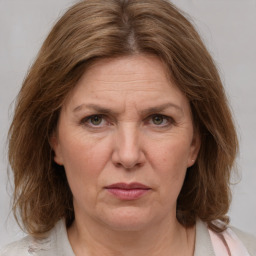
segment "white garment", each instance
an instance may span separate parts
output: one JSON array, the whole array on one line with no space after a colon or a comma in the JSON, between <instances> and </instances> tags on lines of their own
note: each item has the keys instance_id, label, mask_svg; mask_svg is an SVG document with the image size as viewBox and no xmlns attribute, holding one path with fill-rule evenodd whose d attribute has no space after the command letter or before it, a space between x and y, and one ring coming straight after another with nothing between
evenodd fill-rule
<instances>
[{"instance_id":1,"label":"white garment","mask_svg":"<svg viewBox=\"0 0 256 256\"><path fill-rule=\"evenodd\" d=\"M226 255L233 256L250 256L246 248L245 247L234 232L233 232L231 228L229 228L223 232L219 234L214 232L211 230L209 230L210 235L211 239L214 249L215 254L218 256L228 256Z\"/></svg>"},{"instance_id":2,"label":"white garment","mask_svg":"<svg viewBox=\"0 0 256 256\"><path fill-rule=\"evenodd\" d=\"M229 228L220 234L209 231L205 223L204 223L199 219L196 224L196 236L194 256L229 256L227 249L223 243L223 238L224 238L228 246L232 256L256 256L256 238L252 236L249 236L233 228ZM47 237L41 240L28 236L3 248L0 252L0 256L75 256L68 239L65 221L61 220L56 225L47 235ZM241 238L248 248L248 251L241 241Z\"/></svg>"}]
</instances>

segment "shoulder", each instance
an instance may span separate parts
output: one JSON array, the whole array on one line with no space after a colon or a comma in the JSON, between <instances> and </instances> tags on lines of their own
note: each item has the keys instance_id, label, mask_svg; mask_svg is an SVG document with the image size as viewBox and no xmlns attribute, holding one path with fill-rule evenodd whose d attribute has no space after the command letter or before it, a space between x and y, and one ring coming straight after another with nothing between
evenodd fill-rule
<instances>
[{"instance_id":1,"label":"shoulder","mask_svg":"<svg viewBox=\"0 0 256 256\"><path fill-rule=\"evenodd\" d=\"M220 256L233 255L256 256L256 237L253 236L238 229L233 227L229 227L224 231L220 233L215 232L209 229L206 223L198 219L196 225L195 256L208 255L214 256L216 255Z\"/></svg>"},{"instance_id":2,"label":"shoulder","mask_svg":"<svg viewBox=\"0 0 256 256\"><path fill-rule=\"evenodd\" d=\"M251 256L252 255L256 255L256 237L253 235L240 230L234 227L230 227L229 230L229 232L235 234L238 239L242 242L247 249Z\"/></svg>"},{"instance_id":3,"label":"shoulder","mask_svg":"<svg viewBox=\"0 0 256 256\"><path fill-rule=\"evenodd\" d=\"M8 245L1 250L0 251L0 256L32 256L30 255L39 256L54 256L58 255L67 256L74 256L71 246L68 240L66 228L64 219L56 223L55 227L46 234L44 238L40 239L35 238L31 236L27 236L24 238L16 242L14 242Z\"/></svg>"},{"instance_id":4,"label":"shoulder","mask_svg":"<svg viewBox=\"0 0 256 256\"><path fill-rule=\"evenodd\" d=\"M0 249L0 256L29 256L34 255L39 256L44 255L44 252L49 252L53 246L54 239L53 241L52 237L54 232L53 231L55 230L51 231L45 235L45 238L39 239L33 237L29 235L17 241L11 243ZM48 254L48 256L52 255L53 254Z\"/></svg>"},{"instance_id":5,"label":"shoulder","mask_svg":"<svg viewBox=\"0 0 256 256\"><path fill-rule=\"evenodd\" d=\"M211 239L216 255L222 255L221 252L226 250L228 253L228 255L235 255L252 256L256 256L256 239L254 236L244 232L236 228L232 227L227 227L227 229L220 233L217 233L211 230L209 230L210 235Z\"/></svg>"},{"instance_id":6,"label":"shoulder","mask_svg":"<svg viewBox=\"0 0 256 256\"><path fill-rule=\"evenodd\" d=\"M18 241L13 242L4 247L0 250L0 256L13 256L17 255L22 256L26 256L31 255L35 248L35 243L34 239L30 236L27 236Z\"/></svg>"}]
</instances>

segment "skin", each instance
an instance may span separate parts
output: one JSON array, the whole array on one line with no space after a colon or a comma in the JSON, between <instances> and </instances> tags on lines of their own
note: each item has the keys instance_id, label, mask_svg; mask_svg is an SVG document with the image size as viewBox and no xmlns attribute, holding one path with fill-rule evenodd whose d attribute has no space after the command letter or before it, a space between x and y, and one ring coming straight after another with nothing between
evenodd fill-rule
<instances>
[{"instance_id":1,"label":"skin","mask_svg":"<svg viewBox=\"0 0 256 256\"><path fill-rule=\"evenodd\" d=\"M55 162L65 167L67 177L73 196L75 215L75 221L68 231L69 240L76 255L172 255L193 255L195 228L186 229L177 222L176 215L176 202L183 183L187 168L193 164L197 156L200 145L200 139L193 127L191 112L188 100L174 84L168 76L166 66L154 55L136 55L98 61L86 71L63 105L60 116L56 133L52 138L52 146L55 152ZM151 189L137 200L121 200L107 191L104 187L119 182L138 182L147 186Z\"/></svg>"}]
</instances>

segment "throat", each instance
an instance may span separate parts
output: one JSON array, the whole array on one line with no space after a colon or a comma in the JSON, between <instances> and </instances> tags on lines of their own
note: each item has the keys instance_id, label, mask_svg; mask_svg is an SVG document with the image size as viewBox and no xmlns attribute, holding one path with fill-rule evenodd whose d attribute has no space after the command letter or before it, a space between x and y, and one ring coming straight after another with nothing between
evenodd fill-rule
<instances>
[{"instance_id":1,"label":"throat","mask_svg":"<svg viewBox=\"0 0 256 256\"><path fill-rule=\"evenodd\" d=\"M179 229L176 229L176 233L166 232L164 233L155 231L150 233L145 231L108 231L103 234L97 234L88 230L85 232L81 232L74 223L68 230L68 237L72 248L76 256L95 256L99 255L110 256L116 255L123 256L164 256L168 255L183 256L194 256L195 232L195 227L189 228L185 228L180 225Z\"/></svg>"}]
</instances>

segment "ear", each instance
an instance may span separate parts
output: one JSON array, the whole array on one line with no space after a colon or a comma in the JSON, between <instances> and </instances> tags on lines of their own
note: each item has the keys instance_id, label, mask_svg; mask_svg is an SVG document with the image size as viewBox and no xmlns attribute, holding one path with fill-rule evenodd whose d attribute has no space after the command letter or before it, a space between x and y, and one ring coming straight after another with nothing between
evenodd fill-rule
<instances>
[{"instance_id":1,"label":"ear","mask_svg":"<svg viewBox=\"0 0 256 256\"><path fill-rule=\"evenodd\" d=\"M190 156L189 154L188 160L187 167L189 167L193 166L196 161L200 148L201 144L201 139L198 131L195 131L193 137L192 142L190 148Z\"/></svg>"},{"instance_id":2,"label":"ear","mask_svg":"<svg viewBox=\"0 0 256 256\"><path fill-rule=\"evenodd\" d=\"M51 136L50 139L50 145L54 152L54 159L55 163L57 163L59 165L63 165L63 161L60 147L58 136L55 131Z\"/></svg>"}]
</instances>

